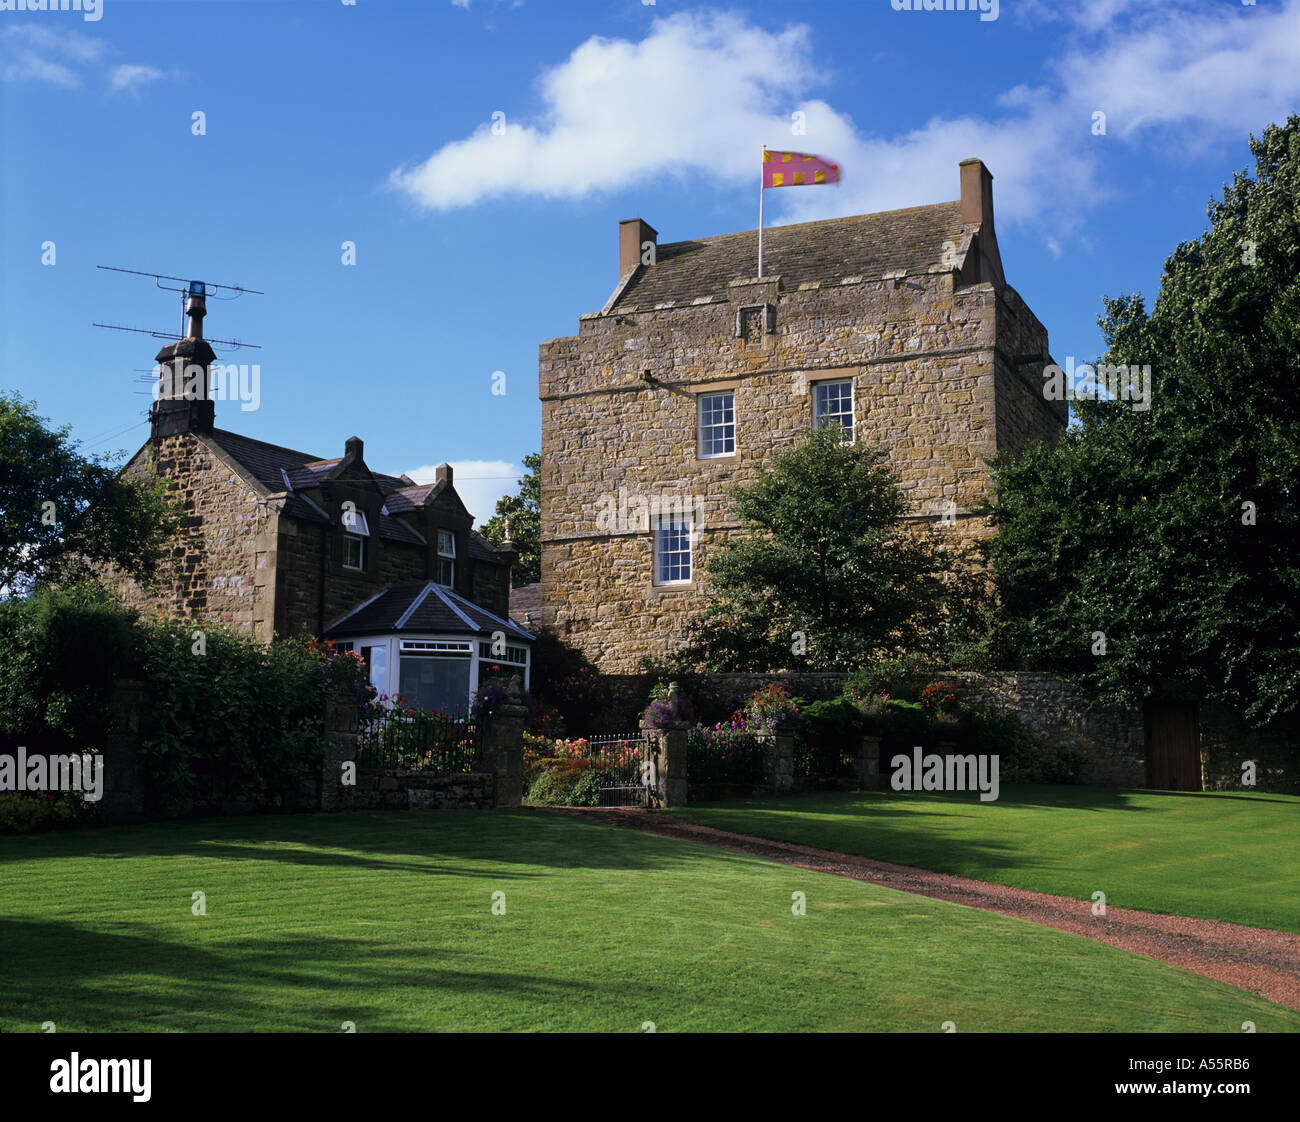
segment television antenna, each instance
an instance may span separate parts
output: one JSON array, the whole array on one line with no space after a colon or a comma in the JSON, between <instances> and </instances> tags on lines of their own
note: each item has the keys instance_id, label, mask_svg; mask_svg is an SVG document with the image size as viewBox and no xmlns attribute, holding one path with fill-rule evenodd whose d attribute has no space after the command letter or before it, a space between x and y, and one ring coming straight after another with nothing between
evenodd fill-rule
<instances>
[{"instance_id":1,"label":"television antenna","mask_svg":"<svg viewBox=\"0 0 1300 1122\"><path fill-rule=\"evenodd\" d=\"M222 300L232 300L246 294L264 295L261 291L238 285L191 279L106 265L96 265L99 269L154 278L157 288L181 294L181 327L179 332L169 332L96 322L91 325L102 328L146 334L156 338L175 341L185 338L187 333L185 323L187 303L191 297L210 298ZM236 348L261 349L260 345L234 340L206 339L207 343ZM185 287L175 287L162 281L176 281ZM232 295L222 295L223 291Z\"/></svg>"}]
</instances>

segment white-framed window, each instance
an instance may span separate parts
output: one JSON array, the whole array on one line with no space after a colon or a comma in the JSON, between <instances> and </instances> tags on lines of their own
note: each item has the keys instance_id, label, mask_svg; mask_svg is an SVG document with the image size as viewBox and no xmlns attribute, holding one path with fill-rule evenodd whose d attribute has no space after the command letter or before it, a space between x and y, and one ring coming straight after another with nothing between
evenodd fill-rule
<instances>
[{"instance_id":1,"label":"white-framed window","mask_svg":"<svg viewBox=\"0 0 1300 1122\"><path fill-rule=\"evenodd\" d=\"M656 585L689 584L692 579L692 522L691 518L679 519L665 518L656 523L654 541L654 569Z\"/></svg>"},{"instance_id":2,"label":"white-framed window","mask_svg":"<svg viewBox=\"0 0 1300 1122\"><path fill-rule=\"evenodd\" d=\"M364 512L356 509L353 504L347 504L343 510L341 516L341 522L346 532L366 537L369 537L368 521Z\"/></svg>"},{"instance_id":3,"label":"white-framed window","mask_svg":"<svg viewBox=\"0 0 1300 1122\"><path fill-rule=\"evenodd\" d=\"M365 567L366 538L360 535L348 533L343 537L343 567L350 570L363 571Z\"/></svg>"},{"instance_id":4,"label":"white-framed window","mask_svg":"<svg viewBox=\"0 0 1300 1122\"><path fill-rule=\"evenodd\" d=\"M421 709L463 713L468 706L473 651L469 642L441 641L415 641L401 640L399 646L398 692L406 699Z\"/></svg>"},{"instance_id":5,"label":"white-framed window","mask_svg":"<svg viewBox=\"0 0 1300 1122\"><path fill-rule=\"evenodd\" d=\"M493 653L493 643L480 641L479 646L479 658L483 660L520 666L526 665L528 658L528 652L526 647L506 644L504 655L497 655Z\"/></svg>"},{"instance_id":6,"label":"white-framed window","mask_svg":"<svg viewBox=\"0 0 1300 1122\"><path fill-rule=\"evenodd\" d=\"M386 692L388 680L388 643L373 644L362 647L360 652L368 673L368 681L379 693Z\"/></svg>"},{"instance_id":7,"label":"white-framed window","mask_svg":"<svg viewBox=\"0 0 1300 1122\"><path fill-rule=\"evenodd\" d=\"M698 395L698 454L701 459L735 455L735 424L734 391L729 390Z\"/></svg>"},{"instance_id":8,"label":"white-framed window","mask_svg":"<svg viewBox=\"0 0 1300 1122\"><path fill-rule=\"evenodd\" d=\"M813 399L814 407L814 425L819 428L825 425L837 424L843 427L843 440L852 441L854 433L853 384L851 379L820 382L814 385Z\"/></svg>"},{"instance_id":9,"label":"white-framed window","mask_svg":"<svg viewBox=\"0 0 1300 1122\"><path fill-rule=\"evenodd\" d=\"M437 530L437 554L435 572L435 581L439 584L450 587L454 585L455 555L455 538L453 532L446 530Z\"/></svg>"},{"instance_id":10,"label":"white-framed window","mask_svg":"<svg viewBox=\"0 0 1300 1122\"><path fill-rule=\"evenodd\" d=\"M349 502L344 504L341 516L341 523L344 530L343 547L343 568L364 572L366 559L366 542L369 536L368 523L364 512L357 510L354 503Z\"/></svg>"}]
</instances>

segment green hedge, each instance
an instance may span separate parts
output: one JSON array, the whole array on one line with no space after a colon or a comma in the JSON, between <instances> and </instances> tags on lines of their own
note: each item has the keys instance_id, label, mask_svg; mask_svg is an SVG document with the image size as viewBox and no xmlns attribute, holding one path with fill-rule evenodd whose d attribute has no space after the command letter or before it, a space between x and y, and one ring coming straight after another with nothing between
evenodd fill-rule
<instances>
[{"instance_id":1,"label":"green hedge","mask_svg":"<svg viewBox=\"0 0 1300 1122\"><path fill-rule=\"evenodd\" d=\"M278 640L268 644L221 626L173 620L147 620L118 604L110 591L91 585L40 591L29 599L0 602L0 732L6 741L64 745L78 750L101 749L111 728L111 699L114 679L137 679L145 684L140 750L147 812L165 817L189 811L295 807L317 774L323 746L323 717L327 696L342 689L359 698L364 689L359 660L350 655L334 656L307 640Z\"/></svg>"}]
</instances>

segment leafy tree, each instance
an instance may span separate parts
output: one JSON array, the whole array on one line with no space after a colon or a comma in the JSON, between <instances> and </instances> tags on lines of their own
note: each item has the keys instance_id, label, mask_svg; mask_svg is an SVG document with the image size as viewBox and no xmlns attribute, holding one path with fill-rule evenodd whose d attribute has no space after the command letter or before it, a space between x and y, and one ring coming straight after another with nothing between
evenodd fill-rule
<instances>
[{"instance_id":1,"label":"leafy tree","mask_svg":"<svg viewBox=\"0 0 1300 1122\"><path fill-rule=\"evenodd\" d=\"M39 582L70 581L100 573L108 565L145 583L156 574L166 542L181 525L182 513L165 499L166 485L157 478L119 475L109 454L88 458L79 453L67 427L50 429L31 403L16 395L0 394L0 589L23 592Z\"/></svg>"},{"instance_id":2,"label":"leafy tree","mask_svg":"<svg viewBox=\"0 0 1300 1122\"><path fill-rule=\"evenodd\" d=\"M540 453L531 453L522 458L526 473L519 481L519 492L515 495L505 496L498 500L494 515L484 523L479 532L488 541L498 547L505 539L505 520L510 517L513 540L520 555L512 574L512 585L516 587L540 581Z\"/></svg>"},{"instance_id":3,"label":"leafy tree","mask_svg":"<svg viewBox=\"0 0 1300 1122\"><path fill-rule=\"evenodd\" d=\"M734 512L745 528L740 536L722 540L704 566L712 589L704 618L690 629L689 654L713 670L854 669L874 661L935 644L941 635L946 607L958 592L951 574L957 554L941 545L940 532L906 526L909 505L882 449L843 442L837 429L829 427L810 432L802 444L775 457L752 484L734 490Z\"/></svg>"},{"instance_id":4,"label":"leafy tree","mask_svg":"<svg viewBox=\"0 0 1300 1122\"><path fill-rule=\"evenodd\" d=\"M1300 706L1300 521L1296 491L1300 465L1300 117L1251 139L1257 177L1241 173L1209 209L1210 227L1197 240L1180 244L1166 262L1159 295L1149 316L1139 295L1106 300L1100 323L1108 348L1104 363L1151 368L1151 401L1076 401L1078 422L1055 447L1039 446L1017 463L997 461L993 564L1001 589L1006 649L1018 663L1065 671L1107 701L1143 706L1147 716L1148 782L1151 786L1200 789L1196 704L1201 698L1228 703L1259 725Z\"/></svg>"}]
</instances>

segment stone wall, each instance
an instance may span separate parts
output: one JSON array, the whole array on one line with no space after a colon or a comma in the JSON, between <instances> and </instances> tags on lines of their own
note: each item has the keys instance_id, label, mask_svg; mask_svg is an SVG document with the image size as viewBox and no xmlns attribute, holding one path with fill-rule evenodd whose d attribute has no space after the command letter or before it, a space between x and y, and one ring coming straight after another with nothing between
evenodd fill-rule
<instances>
[{"instance_id":1,"label":"stone wall","mask_svg":"<svg viewBox=\"0 0 1300 1122\"><path fill-rule=\"evenodd\" d=\"M940 675L946 680L962 683L970 703L1013 711L1036 742L1080 752L1086 760L1082 778L1088 784L1137 788L1145 785L1145 755L1143 721L1140 711L1090 705L1078 687L1049 674L1026 672L981 673L955 672Z\"/></svg>"},{"instance_id":2,"label":"stone wall","mask_svg":"<svg viewBox=\"0 0 1300 1122\"><path fill-rule=\"evenodd\" d=\"M335 809L344 810L488 809L496 806L496 776L486 773L444 774L440 775L394 769L358 768L355 785L342 788Z\"/></svg>"},{"instance_id":3,"label":"stone wall","mask_svg":"<svg viewBox=\"0 0 1300 1122\"><path fill-rule=\"evenodd\" d=\"M680 647L686 627L701 612L706 581L661 589L653 584L651 536L634 497L691 503L697 512L694 573L701 574L712 548L737 529L729 501L733 485L751 482L773 454L791 446L812 425L812 384L821 379L853 379L856 439L884 444L921 521L933 521L955 503L957 535L982 537L988 530L968 509L989 492L986 457L1064 428L1065 403L1049 403L1021 369L1024 354L1047 355L1046 333L1013 290L984 283L958 287L950 271L782 289L779 277L732 283L730 299L616 315L583 315L578 336L547 341L540 347L539 382L542 403L541 538L542 620L609 672L633 672L643 656L660 657ZM697 458L697 396L704 388L734 388L737 453L726 458ZM738 307L765 302L775 307L775 330L747 340L734 335ZM611 528L601 516L611 510L628 514Z\"/></svg>"},{"instance_id":4,"label":"stone wall","mask_svg":"<svg viewBox=\"0 0 1300 1122\"><path fill-rule=\"evenodd\" d=\"M1300 795L1300 720L1275 721L1261 729L1252 729L1236 714L1221 706L1207 705L1201 707L1200 723L1203 769L1207 790L1242 790L1243 763L1250 761L1255 764L1256 790Z\"/></svg>"},{"instance_id":5,"label":"stone wall","mask_svg":"<svg viewBox=\"0 0 1300 1122\"><path fill-rule=\"evenodd\" d=\"M1090 703L1079 687L1045 672L942 672L935 676L961 685L972 704L1013 712L1035 741L1043 745L1079 751L1084 760L1083 782L1097 785L1140 788L1146 784L1144 719L1140 711ZM1199 715L1204 781L1207 790L1250 790L1242 785L1243 762L1254 761L1256 775L1255 791L1300 794L1300 721L1277 721L1261 729L1251 729L1239 715L1220 705L1201 704ZM789 681L792 695L813 698L834 697L843 689L846 673L806 673L714 675L705 689L718 703L730 703L773 681Z\"/></svg>"},{"instance_id":6,"label":"stone wall","mask_svg":"<svg viewBox=\"0 0 1300 1122\"><path fill-rule=\"evenodd\" d=\"M273 629L274 581L278 510L255 492L233 469L190 432L163 437L156 446L145 444L125 469L134 475L152 470L176 484L171 497L182 505L187 519L183 538L176 542L156 584L146 589L127 577L118 581L123 603L151 613L197 619L214 619L229 626L252 631L258 638L271 639Z\"/></svg>"}]
</instances>

